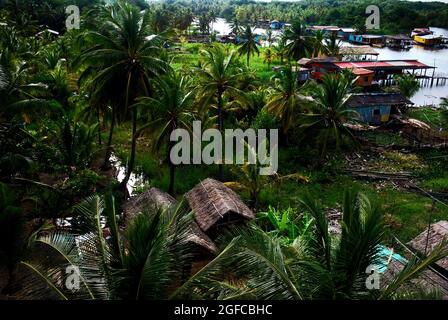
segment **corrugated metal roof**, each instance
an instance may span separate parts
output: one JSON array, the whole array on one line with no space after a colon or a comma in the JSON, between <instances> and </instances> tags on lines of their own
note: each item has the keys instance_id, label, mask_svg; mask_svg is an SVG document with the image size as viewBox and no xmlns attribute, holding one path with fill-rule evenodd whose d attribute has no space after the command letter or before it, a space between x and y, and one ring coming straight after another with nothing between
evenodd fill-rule
<instances>
[{"instance_id":1,"label":"corrugated metal roof","mask_svg":"<svg viewBox=\"0 0 448 320\"><path fill-rule=\"evenodd\" d=\"M358 75L364 75L373 74L374 72L374 71L362 68L356 68L352 70L353 74Z\"/></svg>"},{"instance_id":2,"label":"corrugated metal roof","mask_svg":"<svg viewBox=\"0 0 448 320\"><path fill-rule=\"evenodd\" d=\"M387 106L408 104L412 104L414 103L402 95L398 93L369 93L367 94L355 94L350 97L347 103L348 106L352 108L370 106L388 105Z\"/></svg>"},{"instance_id":3,"label":"corrugated metal roof","mask_svg":"<svg viewBox=\"0 0 448 320\"><path fill-rule=\"evenodd\" d=\"M342 69L347 68L365 68L369 69L374 68L372 69L379 68L397 68L397 67L405 69L408 68L410 69L415 68L419 69L420 68L434 68L418 61L419 60L385 60L383 61L366 61L344 62L334 62L335 65Z\"/></svg>"}]
</instances>

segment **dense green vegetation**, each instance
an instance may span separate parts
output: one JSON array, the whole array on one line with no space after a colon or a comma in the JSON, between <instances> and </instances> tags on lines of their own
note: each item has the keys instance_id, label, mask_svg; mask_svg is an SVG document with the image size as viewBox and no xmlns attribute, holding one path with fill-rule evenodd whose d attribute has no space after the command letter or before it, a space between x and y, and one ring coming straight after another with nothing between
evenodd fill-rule
<instances>
[{"instance_id":1,"label":"dense green vegetation","mask_svg":"<svg viewBox=\"0 0 448 320\"><path fill-rule=\"evenodd\" d=\"M444 243L423 259L410 257L406 268L380 289L368 290L365 285L367 266L381 263L380 251L383 246L398 247L397 240L407 243L433 222L448 219L448 206L391 179L369 180L353 177L348 170L359 167L367 170L410 174L413 185L441 196L448 194L448 157L446 149L412 148L412 143L394 129L354 131L360 117L346 106L348 97L358 90L350 73L330 74L320 81L297 82L297 59L339 52L337 38L324 39L323 33L305 37L302 23L352 26L363 22L365 1L306 1L299 3L253 3L249 1L170 1L148 5L143 1L118 1L106 6L100 1L33 1L0 1L0 179L0 294L14 298L90 299L389 299L434 297L410 282L431 264L448 254ZM169 156L173 142L169 138L172 131L181 128L191 131L193 119L201 121L203 129L215 128L222 132L231 128L279 129L279 170L275 176L259 176L257 164L229 165L218 164L175 165ZM215 177L234 189L258 216L250 223L223 231L216 241L218 251L196 269L194 251L188 244L193 215L182 201L184 194L206 177ZM381 2L384 32L408 31L415 26L446 26L446 5L438 3ZM129 222L120 210L129 199L127 188L133 174L141 175L145 182L134 187L134 195L155 186L177 198L179 205L164 211L148 207ZM258 47L249 24L261 20L278 19L293 22L275 46ZM215 17L226 17L242 40L240 44L219 44L211 34L206 43L186 43L186 34L207 34ZM447 133L446 100L439 109L408 109L404 115L427 123L434 131ZM64 30L66 4L78 4L83 11L80 30ZM78 266L81 290L74 292L65 286L63 267ZM395 89L408 96L419 87L411 77L401 77ZM341 220L339 233L330 232L331 214L336 212ZM116 177L115 158L124 165L125 173L120 182ZM399 19L392 14L404 11L410 13ZM58 36L44 31L47 27L60 32ZM197 31L191 25L194 17L198 19Z\"/></svg>"}]
</instances>

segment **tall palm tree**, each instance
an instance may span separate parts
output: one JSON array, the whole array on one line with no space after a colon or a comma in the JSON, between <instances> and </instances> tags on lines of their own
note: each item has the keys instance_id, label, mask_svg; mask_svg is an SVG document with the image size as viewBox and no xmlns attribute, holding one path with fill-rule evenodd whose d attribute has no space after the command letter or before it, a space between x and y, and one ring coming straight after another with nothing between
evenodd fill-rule
<instances>
[{"instance_id":1,"label":"tall palm tree","mask_svg":"<svg viewBox=\"0 0 448 320\"><path fill-rule=\"evenodd\" d=\"M268 66L268 70L269 70L271 65L274 58L274 54L272 49L270 48L266 48L263 53L264 58L263 62L267 64Z\"/></svg>"},{"instance_id":2,"label":"tall palm tree","mask_svg":"<svg viewBox=\"0 0 448 320\"><path fill-rule=\"evenodd\" d=\"M311 41L312 41L312 45L313 51L312 56L314 57L318 57L323 53L325 53L325 47L323 42L324 40L324 35L322 31L320 30L318 30L315 34Z\"/></svg>"},{"instance_id":3,"label":"tall palm tree","mask_svg":"<svg viewBox=\"0 0 448 320\"><path fill-rule=\"evenodd\" d=\"M286 137L288 136L288 132L293 128L297 120L297 117L305 104L309 104L312 100L312 99L301 94L301 87L298 83L296 73L293 71L291 66L282 69L279 76L276 76L274 85L268 97L268 101L264 108L276 117L281 122L282 130Z\"/></svg>"},{"instance_id":4,"label":"tall palm tree","mask_svg":"<svg viewBox=\"0 0 448 320\"><path fill-rule=\"evenodd\" d=\"M246 55L247 62L247 66L249 66L250 62L250 57L256 54L259 55L259 51L255 35L252 31L251 27L250 26L246 26L244 34L242 36L242 41L238 50L239 54L239 56Z\"/></svg>"},{"instance_id":5,"label":"tall palm tree","mask_svg":"<svg viewBox=\"0 0 448 320\"><path fill-rule=\"evenodd\" d=\"M286 42L286 48L289 59L293 59L296 61L301 58L306 57L310 55L312 51L312 46L310 41L308 37L306 37L304 33L304 29L300 21L296 21L290 28L286 29L283 36Z\"/></svg>"},{"instance_id":6,"label":"tall palm tree","mask_svg":"<svg viewBox=\"0 0 448 320\"><path fill-rule=\"evenodd\" d=\"M325 41L324 52L329 56L334 57L339 55L341 44L341 40L338 39L336 34L334 33L332 33L329 38L325 39Z\"/></svg>"},{"instance_id":7,"label":"tall palm tree","mask_svg":"<svg viewBox=\"0 0 448 320\"><path fill-rule=\"evenodd\" d=\"M210 25L212 21L211 20L210 16L206 13L202 13L199 17L199 30L200 30L202 34L210 34Z\"/></svg>"},{"instance_id":8,"label":"tall palm tree","mask_svg":"<svg viewBox=\"0 0 448 320\"><path fill-rule=\"evenodd\" d=\"M276 59L278 59L279 60L281 64L283 64L285 56L287 55L286 48L286 41L284 37L283 37L278 41L277 45L273 46L273 48L275 55Z\"/></svg>"},{"instance_id":9,"label":"tall palm tree","mask_svg":"<svg viewBox=\"0 0 448 320\"><path fill-rule=\"evenodd\" d=\"M271 29L269 28L266 32L267 40L269 44L269 48L272 44L272 39L273 39L272 37L273 33Z\"/></svg>"},{"instance_id":10,"label":"tall palm tree","mask_svg":"<svg viewBox=\"0 0 448 320\"><path fill-rule=\"evenodd\" d=\"M194 114L192 107L192 100L193 96L190 90L191 85L187 78L183 77L173 72L157 80L154 98L148 97L142 98L139 103L140 106L149 108L152 120L147 124L141 127L138 131L139 134L146 130L151 130L155 137L155 140L153 145L155 150L160 151L166 142L168 142L167 155L167 159L170 169L170 180L168 189L168 193L174 194L175 170L175 166L171 160L170 155L170 151L173 144L170 140L171 133L175 130L181 128L190 130Z\"/></svg>"},{"instance_id":11,"label":"tall palm tree","mask_svg":"<svg viewBox=\"0 0 448 320\"><path fill-rule=\"evenodd\" d=\"M89 31L87 34L93 46L85 51L80 58L80 62L88 67L84 73L92 75L92 81L95 85L94 95L103 97L112 103L112 119L105 160L106 164L109 158L115 120L126 120L130 114L132 121L132 138L129 164L122 185L126 185L134 167L136 147L136 136L138 112L136 108L129 108L138 97L151 95L151 82L154 78L168 70L168 65L163 59L162 40L161 36L154 35L148 28L151 17L148 11L142 12L137 8L124 1L118 1L117 3L104 9L104 22L99 31Z\"/></svg>"},{"instance_id":12,"label":"tall palm tree","mask_svg":"<svg viewBox=\"0 0 448 320\"><path fill-rule=\"evenodd\" d=\"M235 52L233 51L228 54L223 46L219 44L216 44L212 47L202 51L204 67L197 69L198 83L198 97L208 106L215 104L218 112L218 128L223 134L224 126L224 117L223 113L224 101L225 96L231 96L238 99L244 100L244 93L237 88L242 75L241 69L237 67L236 63ZM219 178L223 179L223 171L222 162L219 165Z\"/></svg>"},{"instance_id":13,"label":"tall palm tree","mask_svg":"<svg viewBox=\"0 0 448 320\"><path fill-rule=\"evenodd\" d=\"M242 28L238 19L235 18L230 24L231 32L235 35L240 35L242 31Z\"/></svg>"},{"instance_id":14,"label":"tall palm tree","mask_svg":"<svg viewBox=\"0 0 448 320\"><path fill-rule=\"evenodd\" d=\"M354 143L355 138L348 128L343 123L356 121L359 116L356 112L347 107L347 102L354 89L353 82L353 76L348 73L342 73L340 74L330 74L325 76L322 83L319 87L315 100L316 105L314 111L304 115L301 119L299 128L303 130L302 139L320 147L320 152L321 160L326 155L328 147L334 145L338 151L347 136Z\"/></svg>"}]
</instances>

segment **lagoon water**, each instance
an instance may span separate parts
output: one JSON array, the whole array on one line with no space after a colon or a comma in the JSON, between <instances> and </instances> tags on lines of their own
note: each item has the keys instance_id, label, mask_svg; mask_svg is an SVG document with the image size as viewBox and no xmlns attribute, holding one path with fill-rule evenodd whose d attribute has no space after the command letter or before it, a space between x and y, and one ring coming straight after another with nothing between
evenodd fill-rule
<instances>
[{"instance_id":1,"label":"lagoon water","mask_svg":"<svg viewBox=\"0 0 448 320\"><path fill-rule=\"evenodd\" d=\"M389 48L375 48L375 50L379 52L378 60L416 59L423 63L432 66L436 66L435 75L448 75L448 48L444 49L435 50L416 45L415 45L409 50L393 50ZM416 106L433 105L438 105L441 97L448 97L448 84L443 86L421 87L420 89L411 99L415 104ZM219 18L211 25L211 29L220 34L229 34L231 29L225 19ZM448 30L439 28L430 28L436 35L442 35L448 38ZM428 75L432 74L432 70L428 70Z\"/></svg>"},{"instance_id":2,"label":"lagoon water","mask_svg":"<svg viewBox=\"0 0 448 320\"><path fill-rule=\"evenodd\" d=\"M435 74L448 76L448 48L444 49L435 50L416 45L415 45L409 50L393 50L389 48L374 48L379 54L378 60L407 59L416 59L425 64L436 67ZM448 84L442 86L422 87L420 89L411 99L415 104L416 106L433 105L438 105L441 97L448 97ZM431 28L434 33L448 37L448 30L437 28ZM428 75L432 74L432 70L428 70Z\"/></svg>"}]
</instances>

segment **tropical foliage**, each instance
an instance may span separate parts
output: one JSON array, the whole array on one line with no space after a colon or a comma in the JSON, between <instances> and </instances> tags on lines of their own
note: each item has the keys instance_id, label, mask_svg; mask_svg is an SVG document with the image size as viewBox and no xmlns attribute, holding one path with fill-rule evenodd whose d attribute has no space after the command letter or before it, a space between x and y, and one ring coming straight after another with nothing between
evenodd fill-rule
<instances>
[{"instance_id":1,"label":"tropical foliage","mask_svg":"<svg viewBox=\"0 0 448 320\"><path fill-rule=\"evenodd\" d=\"M349 107L349 100L359 89L351 72L332 72L317 80L305 77L299 59L340 55L341 42L335 34L313 33L305 26L316 24L361 26L364 22L352 15L364 16L365 1L337 2L324 0L299 2L203 1L74 1L81 8L80 30L65 30L65 7L73 1L32 0L28 1L0 1L0 299L117 299L121 300L166 299L374 299L426 298L431 292L417 280L435 262L448 255L445 242L420 255L408 255L406 243L424 230L430 221L444 220L447 212L443 201L435 198L446 193L447 155L443 148L413 152L411 144L400 144L407 134L385 126L380 130L359 124L360 115ZM172 133L177 129L193 135L195 120L201 121L202 130L211 129L222 138L228 129L280 130L278 145L271 138L259 139L255 149L244 136L245 158L237 165L223 165L234 159L216 149L219 160L209 165L197 163L190 154L182 155L194 165L175 164L170 156L177 141ZM237 201L239 196L255 214L253 221L223 216L214 227L204 231L182 196L208 177L218 179L237 193L223 187ZM446 26L445 3L396 3L386 5L384 17L381 32L406 31L416 24ZM428 112L401 110L406 118L417 115L434 119L428 132L441 141L446 137L448 99L442 98L439 109ZM385 275L380 287L370 291L366 282L369 268L387 269L399 253L402 271ZM381 183L361 181L363 169L386 175L411 176L413 188L404 190L401 184L376 177ZM410 99L420 87L415 77L399 75L393 80L393 88ZM260 152L272 146L280 166L270 175L259 175L265 164ZM254 27L276 19L285 23L282 34L267 26L265 35L256 35ZM215 32L220 16L231 22L228 38ZM149 199L153 192L169 200L162 206ZM383 135L394 141L383 143ZM360 174L355 180L353 170ZM399 246L397 254L390 251Z\"/></svg>"}]
</instances>

